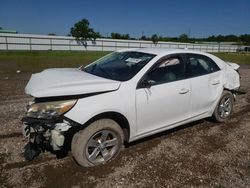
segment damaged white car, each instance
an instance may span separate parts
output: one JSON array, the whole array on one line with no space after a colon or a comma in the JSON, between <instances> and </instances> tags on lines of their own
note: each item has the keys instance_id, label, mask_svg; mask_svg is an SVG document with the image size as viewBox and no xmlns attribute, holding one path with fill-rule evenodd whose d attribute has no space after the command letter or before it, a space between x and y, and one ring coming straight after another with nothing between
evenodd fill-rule
<instances>
[{"instance_id":1,"label":"damaged white car","mask_svg":"<svg viewBox=\"0 0 250 188\"><path fill-rule=\"evenodd\" d=\"M33 74L25 89L26 93L34 97L34 101L28 105L26 115L23 119L23 134L29 138L24 154L27 160L31 160L42 151L50 149L57 151L64 149L65 145L71 145L71 151L78 164L87 167L105 163L116 157L125 142L129 142L206 117L212 117L219 122L225 122L232 114L236 93L240 86L240 81L238 71L239 65L232 63L227 63L211 54L186 50L176 50L152 48L144 48L140 49L130 49L113 52L85 67L77 68L62 68L45 70L40 73Z\"/></svg>"}]
</instances>

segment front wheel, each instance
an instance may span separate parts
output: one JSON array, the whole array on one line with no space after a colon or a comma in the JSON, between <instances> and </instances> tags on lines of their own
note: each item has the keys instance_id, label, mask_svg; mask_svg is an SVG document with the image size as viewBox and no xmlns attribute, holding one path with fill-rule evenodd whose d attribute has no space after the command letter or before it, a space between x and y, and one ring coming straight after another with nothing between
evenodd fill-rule
<instances>
[{"instance_id":1,"label":"front wheel","mask_svg":"<svg viewBox=\"0 0 250 188\"><path fill-rule=\"evenodd\" d=\"M218 122L224 122L230 117L233 112L233 108L234 98L231 92L229 91L223 91L221 98L215 109L214 113L213 114L213 118Z\"/></svg>"},{"instance_id":2,"label":"front wheel","mask_svg":"<svg viewBox=\"0 0 250 188\"><path fill-rule=\"evenodd\" d=\"M123 144L124 137L123 132L119 125L114 121L110 119L101 119L94 122L84 129L75 134L72 141L71 147L73 155L78 164L82 166L87 167L103 164L115 158L118 154Z\"/></svg>"}]
</instances>

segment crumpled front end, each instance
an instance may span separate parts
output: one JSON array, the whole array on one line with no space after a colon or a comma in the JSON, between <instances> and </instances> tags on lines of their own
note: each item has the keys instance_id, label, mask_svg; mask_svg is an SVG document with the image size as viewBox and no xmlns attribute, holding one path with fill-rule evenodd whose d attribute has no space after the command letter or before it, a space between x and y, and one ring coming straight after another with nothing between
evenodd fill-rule
<instances>
[{"instance_id":1,"label":"crumpled front end","mask_svg":"<svg viewBox=\"0 0 250 188\"><path fill-rule=\"evenodd\" d=\"M48 149L52 149L55 151L62 150L66 139L65 134L75 125L74 121L68 119L64 115L72 109L79 99L117 90L120 86L121 82L100 77L90 74L78 69L73 69L60 68L56 69L48 69L33 75L29 81L25 89L25 93L36 98L27 108L26 117L23 118L23 132L25 136L29 138L29 142L25 147L24 155L27 160L31 160L42 151Z\"/></svg>"},{"instance_id":2,"label":"crumpled front end","mask_svg":"<svg viewBox=\"0 0 250 188\"><path fill-rule=\"evenodd\" d=\"M23 135L28 138L28 142L24 148L24 156L26 160L31 160L42 152L46 150L50 150L57 151L62 150L64 146L67 133L72 127L77 126L77 123L63 116L63 114L70 110L74 105L77 101L73 101L64 101L42 102L36 102L32 104L27 107L26 116L22 120L23 124L22 129Z\"/></svg>"}]
</instances>

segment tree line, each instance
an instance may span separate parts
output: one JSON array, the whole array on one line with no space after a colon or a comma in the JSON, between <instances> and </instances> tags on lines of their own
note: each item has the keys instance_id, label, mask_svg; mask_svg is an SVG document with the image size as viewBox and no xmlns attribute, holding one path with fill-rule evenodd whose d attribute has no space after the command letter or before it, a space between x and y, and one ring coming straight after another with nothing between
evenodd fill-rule
<instances>
[{"instance_id":1,"label":"tree line","mask_svg":"<svg viewBox=\"0 0 250 188\"><path fill-rule=\"evenodd\" d=\"M160 36L156 34L151 35L153 36L148 36L142 35L141 37L137 38L133 38L128 34L122 34L117 32L113 32L108 36L103 36L98 32L94 31L94 29L90 28L90 24L88 20L87 19L83 19L78 22L74 24L74 25L71 29L69 35L74 37L79 41L84 43L84 41L89 40L94 40L97 38L102 38L121 39L142 40L146 40L151 41L155 44L156 44L160 41L171 42L182 42L186 43L207 42L232 42L237 44L246 45L250 45L250 34L246 34L238 36L234 35L216 35L218 36L213 35L206 38L195 38L189 37L186 33L182 34L178 37L170 37Z\"/></svg>"},{"instance_id":2,"label":"tree line","mask_svg":"<svg viewBox=\"0 0 250 188\"><path fill-rule=\"evenodd\" d=\"M175 42L177 42L193 43L200 42L218 42L216 43L225 42L231 42L237 44L246 45L250 45L250 34L246 34L238 36L234 35L216 35L218 36L213 35L206 38L192 38L190 37L186 34L182 34L178 37L163 37L155 34L150 37L143 36L139 39L142 40L150 40L154 42L155 41Z\"/></svg>"}]
</instances>

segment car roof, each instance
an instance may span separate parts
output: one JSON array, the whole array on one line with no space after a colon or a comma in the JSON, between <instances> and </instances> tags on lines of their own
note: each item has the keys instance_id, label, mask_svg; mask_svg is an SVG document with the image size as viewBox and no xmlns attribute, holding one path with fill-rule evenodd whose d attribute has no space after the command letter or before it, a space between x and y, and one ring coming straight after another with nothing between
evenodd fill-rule
<instances>
[{"instance_id":1,"label":"car roof","mask_svg":"<svg viewBox=\"0 0 250 188\"><path fill-rule=\"evenodd\" d=\"M204 52L191 50L187 49L179 49L161 48L152 47L150 48L133 48L117 50L121 52L130 51L139 52L153 54L157 56L158 58L165 57L163 56L179 53L190 53L195 54L204 55L213 59L220 68L223 69L225 66L225 62L219 58L215 56L212 54Z\"/></svg>"},{"instance_id":2,"label":"car roof","mask_svg":"<svg viewBox=\"0 0 250 188\"><path fill-rule=\"evenodd\" d=\"M210 54L203 52L190 50L188 49L176 49L164 48L160 48L152 47L150 48L134 48L118 50L119 51L132 51L146 53L153 54L159 56L163 56L176 53L193 53L197 54L206 55L208 56Z\"/></svg>"}]
</instances>

